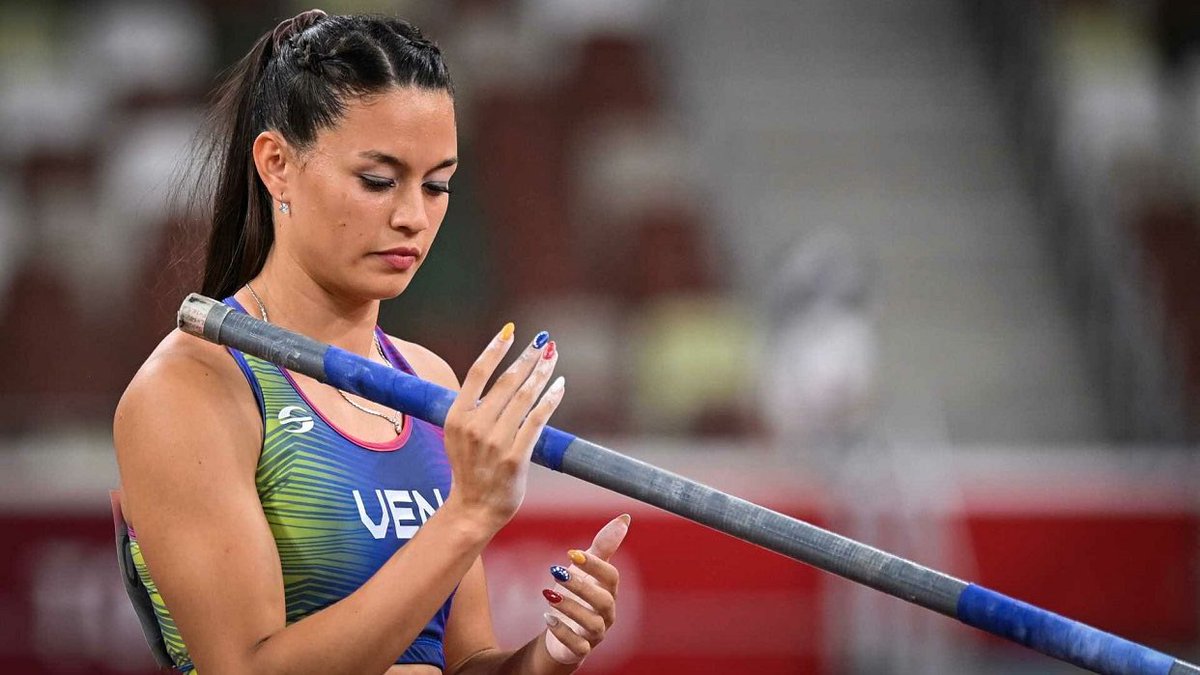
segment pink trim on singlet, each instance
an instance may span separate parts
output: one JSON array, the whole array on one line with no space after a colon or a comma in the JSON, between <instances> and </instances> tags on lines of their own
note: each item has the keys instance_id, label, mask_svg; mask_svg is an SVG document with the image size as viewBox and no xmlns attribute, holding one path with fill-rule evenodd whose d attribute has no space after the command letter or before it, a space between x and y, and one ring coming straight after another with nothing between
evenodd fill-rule
<instances>
[{"instance_id":1,"label":"pink trim on singlet","mask_svg":"<svg viewBox=\"0 0 1200 675\"><path fill-rule=\"evenodd\" d=\"M330 420L308 397L298 385L290 373L285 369L279 368L291 386L313 412L333 430L347 440L365 449L382 452L390 452L401 448L411 436L414 420L407 415L401 414L402 430L394 440L382 443L372 442L357 438L341 428ZM411 367L380 328L376 327L376 334L383 348L384 354L391 365L410 374L415 375Z\"/></svg>"},{"instance_id":2,"label":"pink trim on singlet","mask_svg":"<svg viewBox=\"0 0 1200 675\"><path fill-rule=\"evenodd\" d=\"M291 386L312 411L326 424L337 433L347 440L365 449L384 452L397 450L406 442L411 435L412 429L412 420L406 415L402 415L402 430L396 438L389 442L379 443L364 440L356 437L344 430L333 422L314 404L297 384L290 372L281 368L280 370Z\"/></svg>"}]
</instances>

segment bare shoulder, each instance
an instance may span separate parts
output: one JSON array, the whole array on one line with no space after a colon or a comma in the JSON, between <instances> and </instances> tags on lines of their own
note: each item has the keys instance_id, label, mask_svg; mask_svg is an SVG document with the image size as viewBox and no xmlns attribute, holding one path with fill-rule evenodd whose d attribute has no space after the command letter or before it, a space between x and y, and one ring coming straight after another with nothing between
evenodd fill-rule
<instances>
[{"instance_id":1,"label":"bare shoulder","mask_svg":"<svg viewBox=\"0 0 1200 675\"><path fill-rule=\"evenodd\" d=\"M431 350L414 342L403 340L389 335L387 336L413 368L418 376L426 380L457 391L460 384L457 376L447 362Z\"/></svg>"},{"instance_id":2,"label":"bare shoulder","mask_svg":"<svg viewBox=\"0 0 1200 675\"><path fill-rule=\"evenodd\" d=\"M170 398L181 397L185 403L194 403L196 399L206 399L215 395L234 394L228 397L220 395L214 404L237 402L243 390L250 395L236 364L224 348L175 329L163 339L135 374L123 395L117 409L116 423L122 422L126 415L141 405L154 402L168 403Z\"/></svg>"},{"instance_id":3,"label":"bare shoulder","mask_svg":"<svg viewBox=\"0 0 1200 675\"><path fill-rule=\"evenodd\" d=\"M211 468L225 460L240 474L247 465L252 472L261 435L261 421L253 394L235 362L225 349L175 330L161 342L134 376L121 398L114 416L113 439L122 480L127 492L139 493L149 479L167 485L185 467L201 465Z\"/></svg>"}]
</instances>

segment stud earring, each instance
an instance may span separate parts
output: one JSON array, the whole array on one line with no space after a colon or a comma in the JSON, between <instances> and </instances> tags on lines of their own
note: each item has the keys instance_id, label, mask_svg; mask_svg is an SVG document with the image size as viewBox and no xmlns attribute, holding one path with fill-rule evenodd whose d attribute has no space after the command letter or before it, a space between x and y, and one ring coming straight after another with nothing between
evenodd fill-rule
<instances>
[{"instance_id":1,"label":"stud earring","mask_svg":"<svg viewBox=\"0 0 1200 675\"><path fill-rule=\"evenodd\" d=\"M284 214L289 214L290 210L290 205L286 202L279 202L279 211Z\"/></svg>"}]
</instances>

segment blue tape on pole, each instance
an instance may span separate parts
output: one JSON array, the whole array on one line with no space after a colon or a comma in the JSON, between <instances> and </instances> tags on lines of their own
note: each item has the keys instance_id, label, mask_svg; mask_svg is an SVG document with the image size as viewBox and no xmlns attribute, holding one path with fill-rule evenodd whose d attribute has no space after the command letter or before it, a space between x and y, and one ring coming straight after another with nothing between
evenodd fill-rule
<instances>
[{"instance_id":1,"label":"blue tape on pole","mask_svg":"<svg viewBox=\"0 0 1200 675\"><path fill-rule=\"evenodd\" d=\"M577 438L573 435L551 427L546 427L534 448L533 461L547 468L557 471L561 471L563 457L569 445Z\"/></svg>"},{"instance_id":2,"label":"blue tape on pole","mask_svg":"<svg viewBox=\"0 0 1200 675\"><path fill-rule=\"evenodd\" d=\"M1048 655L1097 672L1118 675L1168 675L1175 661L1173 657L971 583L961 594L957 606L957 618L964 623L1009 639Z\"/></svg>"},{"instance_id":3,"label":"blue tape on pole","mask_svg":"<svg viewBox=\"0 0 1200 675\"><path fill-rule=\"evenodd\" d=\"M354 354L336 347L329 347L324 358L324 369L327 381L335 387L355 392L367 398L428 422L442 426L449 409L455 398L453 391L425 381L402 372L370 361Z\"/></svg>"},{"instance_id":4,"label":"blue tape on pole","mask_svg":"<svg viewBox=\"0 0 1200 675\"><path fill-rule=\"evenodd\" d=\"M325 352L324 369L326 380L335 387L358 393L367 398L426 421L442 426L456 395L453 391L425 381L402 372L370 361L342 349L332 346ZM534 447L533 461L552 470L561 471L562 458L575 436L548 426Z\"/></svg>"}]
</instances>

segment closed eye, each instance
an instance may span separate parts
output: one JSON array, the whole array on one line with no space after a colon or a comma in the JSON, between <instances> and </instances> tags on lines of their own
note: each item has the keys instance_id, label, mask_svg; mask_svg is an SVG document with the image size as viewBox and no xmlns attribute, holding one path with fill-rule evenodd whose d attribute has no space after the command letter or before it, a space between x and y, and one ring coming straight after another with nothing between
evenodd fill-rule
<instances>
[{"instance_id":1,"label":"closed eye","mask_svg":"<svg viewBox=\"0 0 1200 675\"><path fill-rule=\"evenodd\" d=\"M394 180L383 177L366 174L361 174L360 178L365 188L370 191L378 192L393 188L397 185Z\"/></svg>"},{"instance_id":2,"label":"closed eye","mask_svg":"<svg viewBox=\"0 0 1200 675\"><path fill-rule=\"evenodd\" d=\"M451 188L447 182L435 181L431 181L424 184L425 189L433 193L450 195L451 193Z\"/></svg>"}]
</instances>

